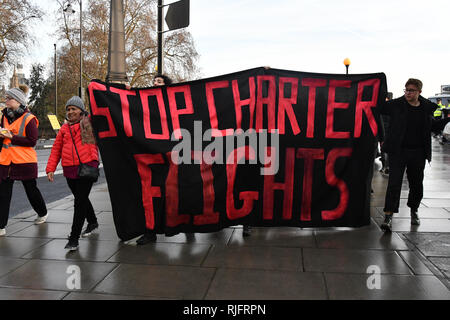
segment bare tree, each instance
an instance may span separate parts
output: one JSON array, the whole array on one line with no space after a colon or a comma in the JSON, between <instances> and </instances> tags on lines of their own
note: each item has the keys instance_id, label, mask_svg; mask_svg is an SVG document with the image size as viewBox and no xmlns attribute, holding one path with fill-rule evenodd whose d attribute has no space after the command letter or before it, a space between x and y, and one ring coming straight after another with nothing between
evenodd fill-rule
<instances>
[{"instance_id":1,"label":"bare tree","mask_svg":"<svg viewBox=\"0 0 450 320\"><path fill-rule=\"evenodd\" d=\"M126 52L127 75L132 86L149 86L156 73L155 69L157 57L156 8L157 2L153 0L124 0L124 20ZM83 10L83 41L82 45L83 65L83 79L87 82L93 79L105 80L107 73L107 64L109 25L109 0L89 0L87 9ZM195 63L198 57L192 37L186 30L165 33L164 49L165 53L164 63L166 74L178 81L191 80L199 74ZM74 14L68 10L64 11L70 1L66 0L58 0L60 7L59 13L60 17L60 26L59 33L61 39L67 40L67 45L62 47L59 54L60 58L59 66L63 69L59 77L72 76L75 84L77 78L73 75L79 74L79 12ZM71 7L76 9L76 5Z\"/></svg>"},{"instance_id":2,"label":"bare tree","mask_svg":"<svg viewBox=\"0 0 450 320\"><path fill-rule=\"evenodd\" d=\"M44 13L36 6L31 4L29 0L0 0L0 71L4 70L7 64L14 64L18 58L22 56L24 50L27 49L32 39L28 29L32 19L41 19Z\"/></svg>"}]
</instances>

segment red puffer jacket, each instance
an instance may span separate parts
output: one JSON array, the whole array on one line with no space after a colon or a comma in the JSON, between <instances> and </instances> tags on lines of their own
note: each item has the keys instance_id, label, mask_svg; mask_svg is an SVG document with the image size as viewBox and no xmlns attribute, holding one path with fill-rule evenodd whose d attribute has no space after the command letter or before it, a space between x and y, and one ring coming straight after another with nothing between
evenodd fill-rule
<instances>
[{"instance_id":1,"label":"red puffer jacket","mask_svg":"<svg viewBox=\"0 0 450 320\"><path fill-rule=\"evenodd\" d=\"M71 135L69 131L69 124L64 124L60 129L53 145L46 169L46 173L53 172L55 171L60 159L62 159L62 166L65 167L79 165L79 161L76 153ZM80 123L75 124L70 126L71 131L76 144L77 150L82 162L87 163L93 161L98 161L99 159L97 146L94 144L82 144L81 136Z\"/></svg>"}]
</instances>

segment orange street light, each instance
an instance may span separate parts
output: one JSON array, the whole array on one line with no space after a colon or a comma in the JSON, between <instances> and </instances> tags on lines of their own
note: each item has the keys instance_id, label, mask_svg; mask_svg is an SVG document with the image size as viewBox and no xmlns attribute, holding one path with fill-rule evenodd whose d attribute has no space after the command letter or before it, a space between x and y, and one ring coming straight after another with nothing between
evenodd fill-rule
<instances>
[{"instance_id":1,"label":"orange street light","mask_svg":"<svg viewBox=\"0 0 450 320\"><path fill-rule=\"evenodd\" d=\"M348 70L349 66L351 63L350 59L349 58L345 58L343 62L346 67L346 74L348 74Z\"/></svg>"}]
</instances>

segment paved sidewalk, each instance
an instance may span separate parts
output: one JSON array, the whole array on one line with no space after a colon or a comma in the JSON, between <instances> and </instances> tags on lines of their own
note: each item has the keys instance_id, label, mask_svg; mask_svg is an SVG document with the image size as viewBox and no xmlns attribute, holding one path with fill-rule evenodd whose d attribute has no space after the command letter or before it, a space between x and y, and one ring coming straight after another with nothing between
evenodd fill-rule
<instances>
[{"instance_id":1,"label":"paved sidewalk","mask_svg":"<svg viewBox=\"0 0 450 320\"><path fill-rule=\"evenodd\" d=\"M241 226L228 228L216 233L187 235L181 234L171 237L158 236L158 242L140 247L120 242L116 234L106 184L95 185L90 195L100 223L100 232L80 241L80 250L75 253L67 253L64 247L71 225L73 205L73 196L49 204L49 219L44 225L33 226L34 212L27 212L11 218L7 230L7 237L0 238L0 299L250 299L254 300L329 299L450 299L450 145L441 146L434 139L432 167L427 164L425 175L425 195L419 212L422 224L418 227L411 227L406 203L407 193L402 191L401 211L394 219L392 234L384 234L379 227L383 219L382 212L387 179L376 170L374 176L371 214L372 222L370 226L358 229L342 228L326 229L272 228L254 228L251 238L243 238ZM80 289L68 289L78 284L72 280L73 266L78 266L81 273ZM367 269L381 271L380 282Z\"/></svg>"}]
</instances>

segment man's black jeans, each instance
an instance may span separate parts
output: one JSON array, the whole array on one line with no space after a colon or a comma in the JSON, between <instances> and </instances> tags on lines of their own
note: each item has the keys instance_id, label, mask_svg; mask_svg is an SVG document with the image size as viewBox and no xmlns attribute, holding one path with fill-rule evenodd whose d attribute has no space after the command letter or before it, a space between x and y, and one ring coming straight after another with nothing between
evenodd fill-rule
<instances>
[{"instance_id":1,"label":"man's black jeans","mask_svg":"<svg viewBox=\"0 0 450 320\"><path fill-rule=\"evenodd\" d=\"M404 173L406 168L406 172L409 185L409 192L407 206L412 209L417 210L423 197L423 183L425 163L426 161L423 149L402 149L399 153L389 154L389 168L390 166L388 186L386 192L384 212L390 212L397 213L399 208L399 204Z\"/></svg>"},{"instance_id":2,"label":"man's black jeans","mask_svg":"<svg viewBox=\"0 0 450 320\"><path fill-rule=\"evenodd\" d=\"M6 227L8 220L11 200L12 196L13 186L15 180L8 179L0 181L0 230ZM22 183L24 187L27 197L32 207L37 213L41 217L47 215L47 210L45 202L40 191L37 187L36 179L29 180L23 180Z\"/></svg>"},{"instance_id":3,"label":"man's black jeans","mask_svg":"<svg viewBox=\"0 0 450 320\"><path fill-rule=\"evenodd\" d=\"M66 178L69 187L75 197L73 221L70 239L78 240L79 238L86 218L89 224L97 223L97 219L92 205L89 199L89 195L94 182L81 179L72 179Z\"/></svg>"}]
</instances>

